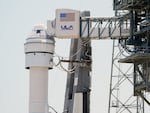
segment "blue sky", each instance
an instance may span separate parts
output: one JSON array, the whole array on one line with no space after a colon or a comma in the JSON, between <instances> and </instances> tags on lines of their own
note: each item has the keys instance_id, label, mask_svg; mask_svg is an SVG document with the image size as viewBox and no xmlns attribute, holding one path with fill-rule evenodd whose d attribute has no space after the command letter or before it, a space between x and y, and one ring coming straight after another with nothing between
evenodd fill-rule
<instances>
[{"instance_id":1,"label":"blue sky","mask_svg":"<svg viewBox=\"0 0 150 113\"><path fill-rule=\"evenodd\" d=\"M46 24L47 19L55 19L55 10L58 8L70 8L79 10L84 11L82 10L87 10L91 11L91 15L96 17L113 16L113 9L112 4L113 0L1 0L0 7L0 32L1 36L0 47L0 104L0 113L28 113L29 76L28 70L25 70L24 65L25 65L24 44L25 40L35 24L40 23ZM107 112L108 99L109 83L111 61L112 47L112 41L92 41L93 49L93 60L92 83L92 90L93 88L91 99L91 109L92 113L98 113L99 110L104 113ZM52 69L54 70L49 71L49 104L53 106L60 113L61 113L63 109L63 105L66 80L66 72L61 71L56 68ZM69 50L69 40L60 40L56 39L56 53L62 56L68 56ZM102 107L99 109L100 105Z\"/></svg>"}]
</instances>

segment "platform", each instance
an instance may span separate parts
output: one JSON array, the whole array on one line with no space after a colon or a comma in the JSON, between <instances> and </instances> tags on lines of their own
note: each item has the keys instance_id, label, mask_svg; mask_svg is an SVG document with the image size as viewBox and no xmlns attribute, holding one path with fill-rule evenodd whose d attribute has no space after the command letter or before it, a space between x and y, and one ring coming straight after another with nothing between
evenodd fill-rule
<instances>
[{"instance_id":1,"label":"platform","mask_svg":"<svg viewBox=\"0 0 150 113\"><path fill-rule=\"evenodd\" d=\"M125 58L119 60L120 63L140 63L145 61L150 60L150 53L136 53L132 55Z\"/></svg>"}]
</instances>

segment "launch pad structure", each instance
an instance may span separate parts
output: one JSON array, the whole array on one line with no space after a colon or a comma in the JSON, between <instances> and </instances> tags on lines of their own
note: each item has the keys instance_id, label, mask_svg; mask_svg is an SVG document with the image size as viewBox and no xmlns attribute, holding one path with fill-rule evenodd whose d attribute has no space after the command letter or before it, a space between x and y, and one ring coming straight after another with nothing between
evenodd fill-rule
<instances>
[{"instance_id":1,"label":"launch pad structure","mask_svg":"<svg viewBox=\"0 0 150 113\"><path fill-rule=\"evenodd\" d=\"M126 113L124 112L133 113L146 113L144 105L146 104L150 105L149 95L148 94L150 86L150 85L149 77L150 79L149 71L149 60L150 56L149 51L150 38L149 33L150 25L149 27L150 15L150 1L146 0L114 0L114 8L116 16L120 16L123 17L127 15L129 20L130 26L130 36L127 40L121 39L119 41L117 46L114 41L112 64L112 67L110 83L110 90L109 105L108 112L111 113L115 112L116 113ZM122 94L120 93L129 94L127 92L123 92L122 89L126 89L122 86L122 85L127 83L131 85L131 89L133 89L133 93L132 91L129 96L124 100L120 100ZM126 64L126 69L122 63L127 63L128 63L128 67ZM116 52L116 46L119 48ZM118 70L118 74L116 74L116 70ZM116 63L116 59L118 63ZM126 70L125 72L122 70ZM116 55L115 52L117 53ZM135 97L132 96L134 95Z\"/></svg>"},{"instance_id":2,"label":"launch pad structure","mask_svg":"<svg viewBox=\"0 0 150 113\"><path fill-rule=\"evenodd\" d=\"M115 13L115 17L91 17L89 11L85 11L81 12L76 10L66 9L56 9L56 19L47 21L47 28L45 28L41 25L35 26L30 36L26 41L25 45L26 63L26 68L30 70L30 102L29 113L49 113L48 96L48 69L53 69L53 58L55 43L54 37L63 39L70 38L71 40L70 55L69 59L60 59L56 66L60 65L61 67L61 62L66 62L70 64L67 71L67 78L65 98L64 109L63 113L90 113L90 106L91 78L90 74L92 66L92 53L91 40L113 40L112 55L112 61L110 81L109 100L108 109L108 113L148 113L145 108L145 105L150 106L149 92L150 92L150 0L113 0L113 6Z\"/></svg>"}]
</instances>

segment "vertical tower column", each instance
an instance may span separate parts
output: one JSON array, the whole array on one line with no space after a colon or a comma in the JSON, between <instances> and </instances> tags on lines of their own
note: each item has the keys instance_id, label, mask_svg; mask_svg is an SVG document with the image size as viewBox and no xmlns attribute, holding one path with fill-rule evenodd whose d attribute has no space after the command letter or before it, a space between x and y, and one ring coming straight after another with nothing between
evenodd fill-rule
<instances>
[{"instance_id":1,"label":"vertical tower column","mask_svg":"<svg viewBox=\"0 0 150 113\"><path fill-rule=\"evenodd\" d=\"M29 99L30 97L29 106L29 113L48 113L48 68L46 67L31 67L30 70L30 90Z\"/></svg>"},{"instance_id":2,"label":"vertical tower column","mask_svg":"<svg viewBox=\"0 0 150 113\"><path fill-rule=\"evenodd\" d=\"M29 37L29 38L26 39L26 43L24 44L25 48L26 62L26 66L25 64L26 69L29 69L30 73L30 82L29 103L29 113L48 113L49 106L48 105L48 70L53 68L53 60L54 46L55 42L53 37L49 37L47 34L47 32L46 28L42 25L39 25L35 26L32 32Z\"/></svg>"},{"instance_id":3,"label":"vertical tower column","mask_svg":"<svg viewBox=\"0 0 150 113\"><path fill-rule=\"evenodd\" d=\"M91 42L89 37L87 35L87 38L81 39L73 39L71 40L70 61L73 61L69 63L69 69L76 67L74 73L68 73L67 80L66 90L64 108L64 112L62 113L90 113L90 95L91 79L91 75L90 77L92 59L91 56ZM81 31L84 29L85 31L89 31L90 27L91 27L89 22L88 24L89 24L87 28L85 30L84 27L87 25L86 22L82 22L81 24L80 22L80 29L82 29ZM85 11L80 14L81 17L88 17L90 16L90 12L89 11ZM89 34L89 32L84 33L87 34ZM72 63L73 62L75 63Z\"/></svg>"}]
</instances>

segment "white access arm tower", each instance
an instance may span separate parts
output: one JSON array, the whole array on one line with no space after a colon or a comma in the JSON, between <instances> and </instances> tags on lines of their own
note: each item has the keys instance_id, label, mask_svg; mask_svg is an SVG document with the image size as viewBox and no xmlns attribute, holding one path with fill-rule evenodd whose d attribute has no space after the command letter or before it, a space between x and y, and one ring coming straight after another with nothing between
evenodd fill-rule
<instances>
[{"instance_id":1,"label":"white access arm tower","mask_svg":"<svg viewBox=\"0 0 150 113\"><path fill-rule=\"evenodd\" d=\"M30 35L29 38L26 39L25 47L26 63L26 68L29 69L30 73L30 86L29 105L29 113L49 113L48 110L49 109L48 102L48 70L53 68L53 57L55 42L53 38L48 36L46 28L42 25L36 25Z\"/></svg>"}]
</instances>

